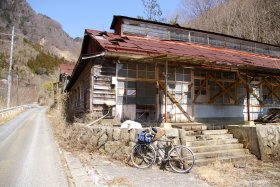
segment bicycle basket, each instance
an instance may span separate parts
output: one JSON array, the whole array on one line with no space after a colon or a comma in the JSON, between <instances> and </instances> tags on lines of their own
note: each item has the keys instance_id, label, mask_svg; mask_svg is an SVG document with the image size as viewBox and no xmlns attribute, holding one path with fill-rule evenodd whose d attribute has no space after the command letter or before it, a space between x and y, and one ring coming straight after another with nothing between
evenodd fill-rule
<instances>
[{"instance_id":1,"label":"bicycle basket","mask_svg":"<svg viewBox=\"0 0 280 187\"><path fill-rule=\"evenodd\" d=\"M147 144L151 143L152 139L152 135L149 133L145 131L142 131L138 136L138 142L143 143L147 143Z\"/></svg>"}]
</instances>

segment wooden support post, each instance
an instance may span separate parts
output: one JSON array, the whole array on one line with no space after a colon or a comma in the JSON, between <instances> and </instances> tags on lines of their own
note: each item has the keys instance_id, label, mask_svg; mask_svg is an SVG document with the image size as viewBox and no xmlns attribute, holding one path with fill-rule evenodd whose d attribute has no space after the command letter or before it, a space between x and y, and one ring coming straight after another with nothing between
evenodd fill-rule
<instances>
[{"instance_id":1,"label":"wooden support post","mask_svg":"<svg viewBox=\"0 0 280 187\"><path fill-rule=\"evenodd\" d=\"M165 122L167 123L168 122L167 119L168 115L167 114L167 96L168 82L167 83L168 79L168 61L166 61L165 67L166 65L165 76L165 89L166 87L165 92Z\"/></svg>"},{"instance_id":2,"label":"wooden support post","mask_svg":"<svg viewBox=\"0 0 280 187\"><path fill-rule=\"evenodd\" d=\"M250 89L249 91L250 86L248 80L248 76L246 80L247 80L247 84L248 88L247 86L248 89L246 89L247 93L247 121L248 121L252 120L250 118Z\"/></svg>"},{"instance_id":3,"label":"wooden support post","mask_svg":"<svg viewBox=\"0 0 280 187\"><path fill-rule=\"evenodd\" d=\"M249 92L251 94L259 101L260 105L264 104L263 103L263 102L260 97L255 94L252 88L250 88L249 83L253 80L249 81L248 78L248 76L246 80L244 80L241 76L239 72L238 71L237 75L239 79L244 86Z\"/></svg>"}]
</instances>

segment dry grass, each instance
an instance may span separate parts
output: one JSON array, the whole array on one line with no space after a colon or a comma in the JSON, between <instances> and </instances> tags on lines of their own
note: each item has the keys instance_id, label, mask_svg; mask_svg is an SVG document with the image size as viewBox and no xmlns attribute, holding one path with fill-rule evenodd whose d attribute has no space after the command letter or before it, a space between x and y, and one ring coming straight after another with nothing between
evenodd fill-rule
<instances>
[{"instance_id":1,"label":"dry grass","mask_svg":"<svg viewBox=\"0 0 280 187\"><path fill-rule=\"evenodd\" d=\"M66 150L71 152L73 151L82 149L82 145L80 141L79 142L80 133L79 129L76 125L72 125L68 124L67 123L64 116L61 113L61 112L55 109L49 110L48 117L51 123L54 135L60 147L61 147Z\"/></svg>"},{"instance_id":2,"label":"dry grass","mask_svg":"<svg viewBox=\"0 0 280 187\"><path fill-rule=\"evenodd\" d=\"M253 159L244 161L223 163L217 161L211 165L198 167L194 171L199 177L201 179L206 181L213 186L222 187L230 186L235 187L243 186L262 187L262 186L279 187L280 185L280 163L266 163Z\"/></svg>"}]
</instances>

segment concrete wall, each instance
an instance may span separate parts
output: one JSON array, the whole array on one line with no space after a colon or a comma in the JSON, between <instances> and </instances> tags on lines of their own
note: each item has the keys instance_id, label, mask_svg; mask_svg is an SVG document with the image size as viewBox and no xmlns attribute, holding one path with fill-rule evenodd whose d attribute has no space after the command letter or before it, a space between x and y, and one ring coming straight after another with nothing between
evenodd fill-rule
<instances>
[{"instance_id":1,"label":"concrete wall","mask_svg":"<svg viewBox=\"0 0 280 187\"><path fill-rule=\"evenodd\" d=\"M247 109L246 105L220 105L200 104L196 104L194 107L194 114L197 121L210 121L213 119L217 119L222 118L226 120L239 121L247 121ZM250 109L250 114L251 120L254 120L263 115L266 114L269 108L280 108L278 107L255 107L251 106Z\"/></svg>"},{"instance_id":2,"label":"concrete wall","mask_svg":"<svg viewBox=\"0 0 280 187\"><path fill-rule=\"evenodd\" d=\"M194 110L195 118L198 120L208 119L215 118L230 118L235 119L241 121L243 121L247 119L247 115L246 106L241 106L223 105L219 105L201 104L197 104L194 106Z\"/></svg>"},{"instance_id":3,"label":"concrete wall","mask_svg":"<svg viewBox=\"0 0 280 187\"><path fill-rule=\"evenodd\" d=\"M230 130L228 131L233 134L234 138L237 138L239 142L239 143L243 143L244 147L245 148L249 149L249 151L253 154L259 159L261 159L260 149L259 147L259 143L255 126L243 126L235 125L231 125L226 127Z\"/></svg>"},{"instance_id":4,"label":"concrete wall","mask_svg":"<svg viewBox=\"0 0 280 187\"><path fill-rule=\"evenodd\" d=\"M260 159L264 161L271 161L280 160L280 124L278 125L267 125L245 126L237 126L239 125L228 126L229 132L233 134L234 137L238 139L240 143L243 143L244 147L249 149L251 153L255 155Z\"/></svg>"}]
</instances>

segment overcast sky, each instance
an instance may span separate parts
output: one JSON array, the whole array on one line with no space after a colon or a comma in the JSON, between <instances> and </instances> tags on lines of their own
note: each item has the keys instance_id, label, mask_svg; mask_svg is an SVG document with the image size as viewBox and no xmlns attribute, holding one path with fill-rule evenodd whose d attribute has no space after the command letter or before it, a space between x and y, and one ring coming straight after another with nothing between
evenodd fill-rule
<instances>
[{"instance_id":1,"label":"overcast sky","mask_svg":"<svg viewBox=\"0 0 280 187\"><path fill-rule=\"evenodd\" d=\"M141 0L105 0L101 1L93 0L46 0L42 1L36 0L26 0L37 13L41 13L48 16L57 21L61 24L63 28L70 36L74 37L81 37L84 33L84 29L88 28L91 29L101 30L105 30L109 31L113 15L120 15L132 17L143 16L144 7ZM164 17L168 17L172 15L173 11L178 7L181 0L158 0L159 3L164 13Z\"/></svg>"}]
</instances>

